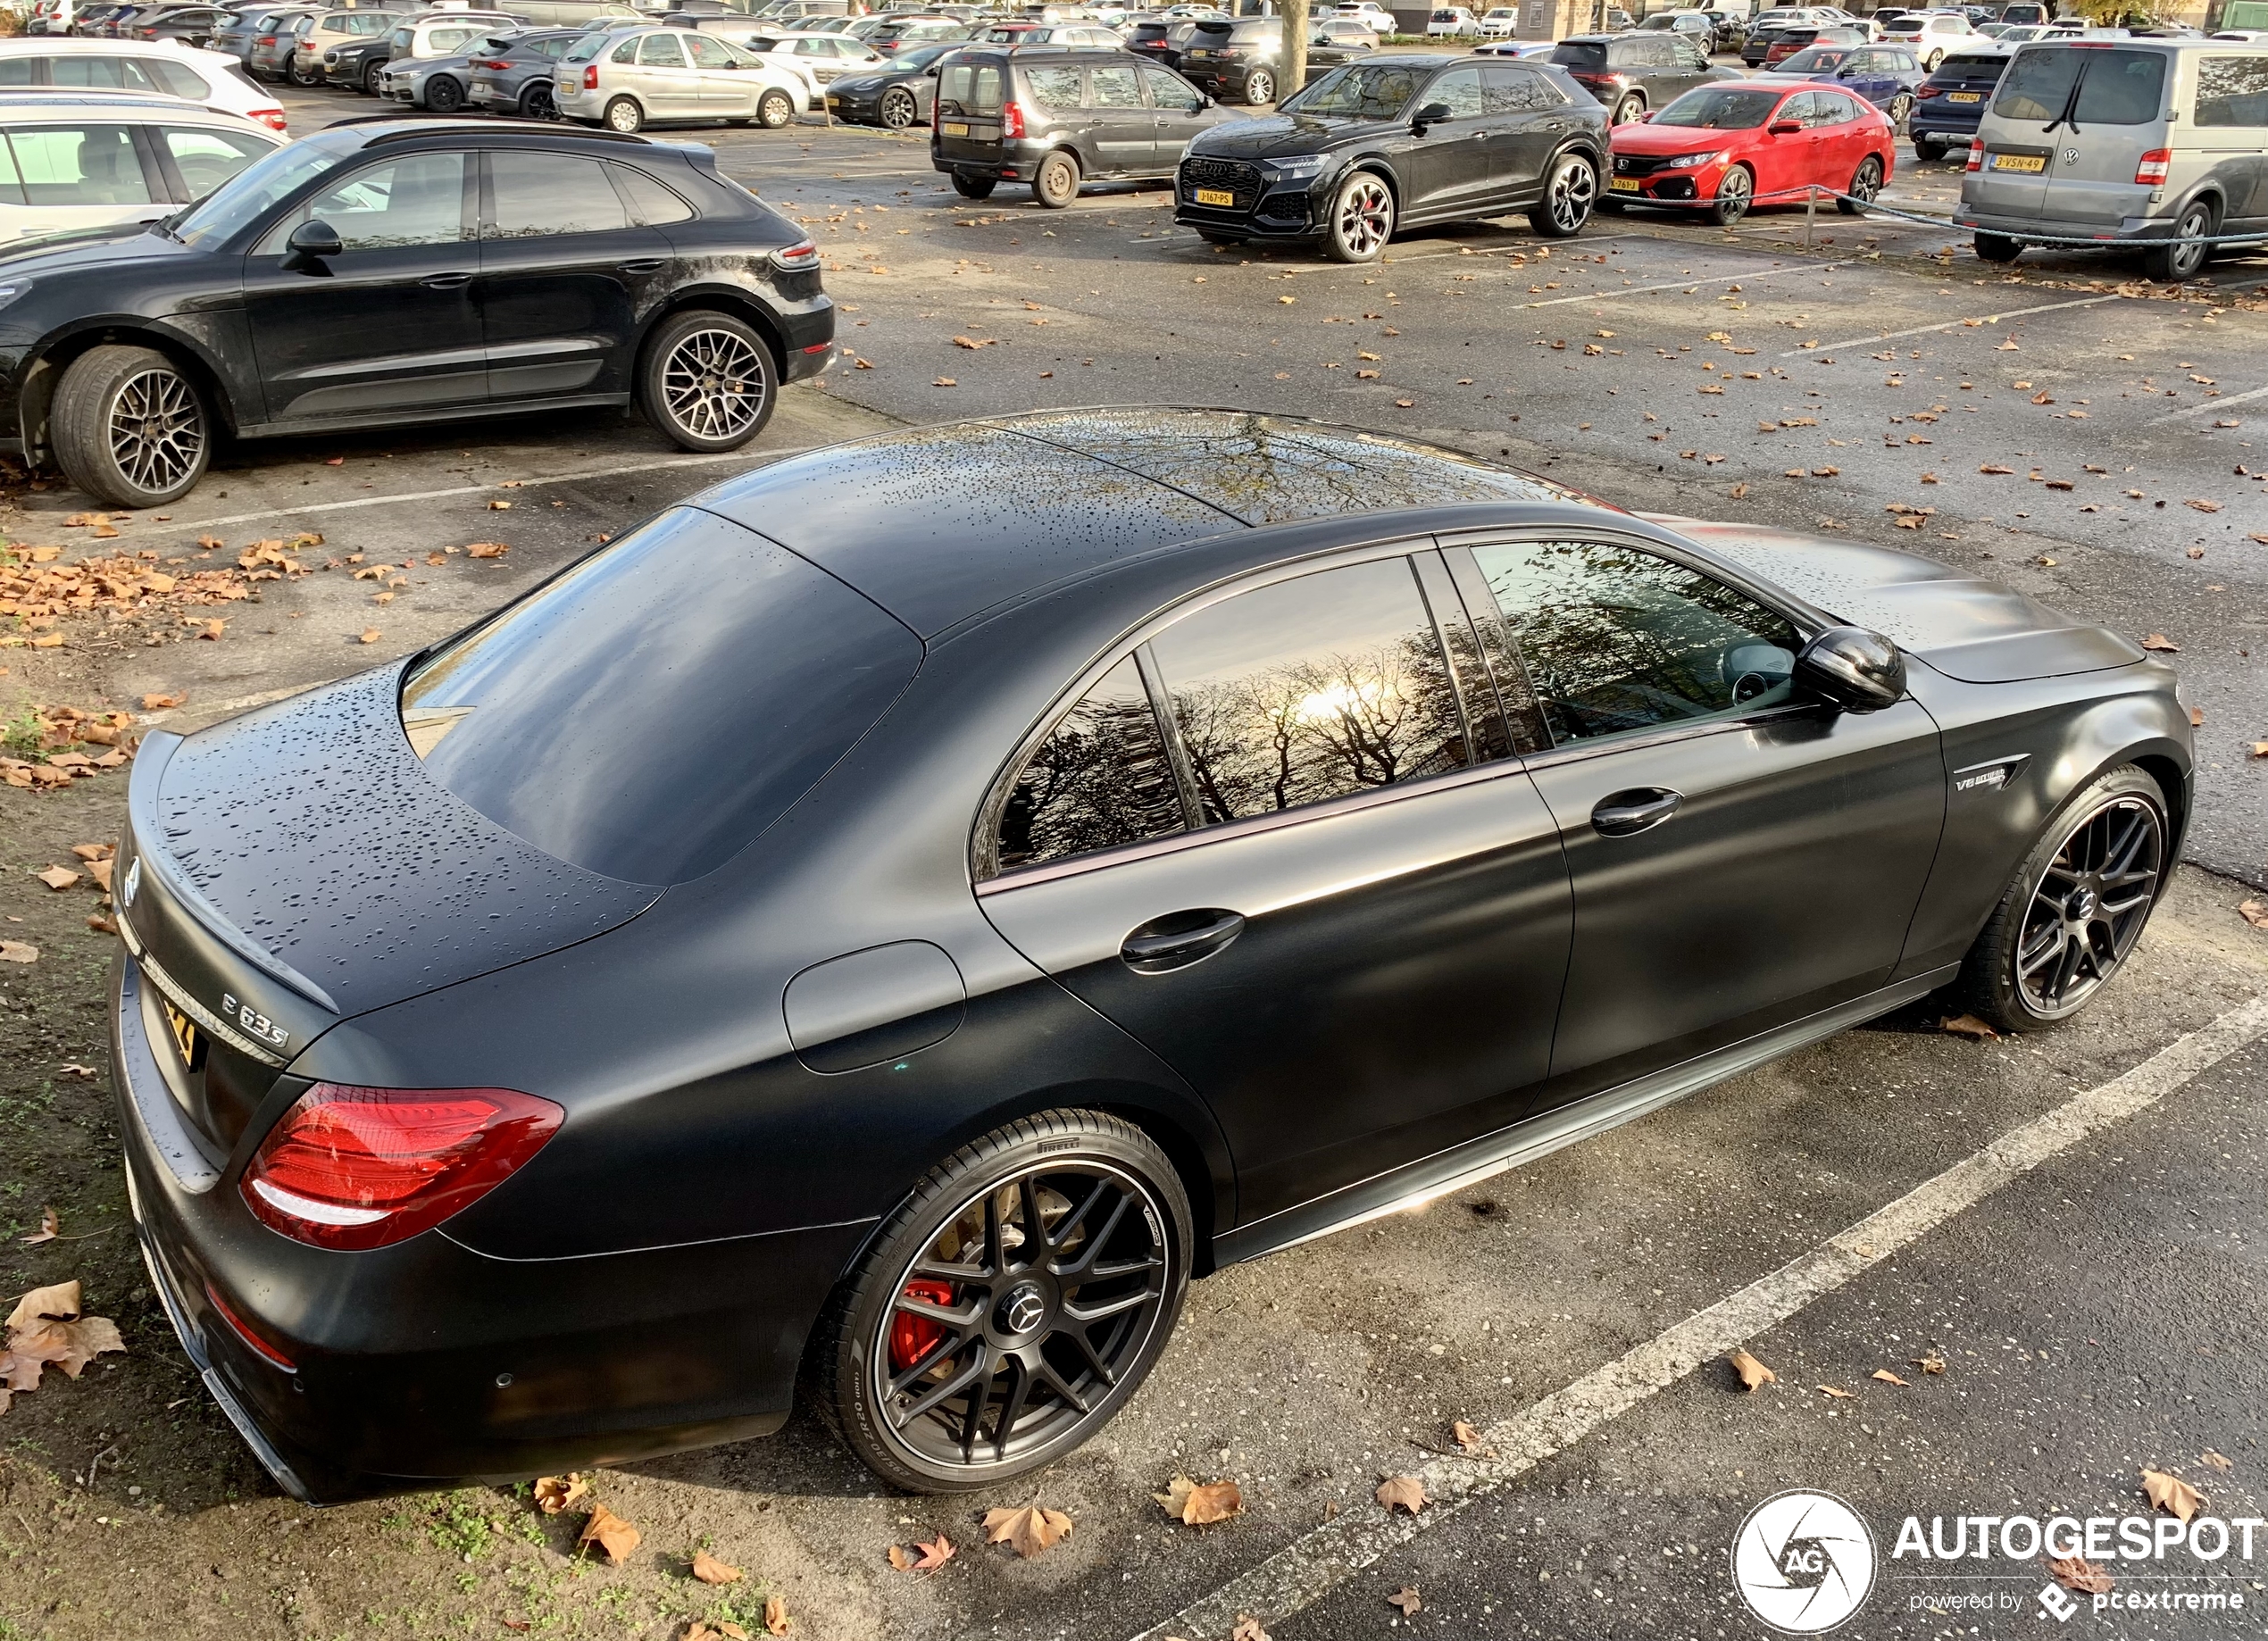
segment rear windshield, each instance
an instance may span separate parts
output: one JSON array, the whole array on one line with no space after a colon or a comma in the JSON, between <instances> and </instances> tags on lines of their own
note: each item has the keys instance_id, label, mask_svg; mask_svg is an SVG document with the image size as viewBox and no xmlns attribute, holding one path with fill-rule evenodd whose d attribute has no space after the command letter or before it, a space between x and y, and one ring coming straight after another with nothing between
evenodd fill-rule
<instances>
[{"instance_id":1,"label":"rear windshield","mask_svg":"<svg viewBox=\"0 0 2268 1641\"><path fill-rule=\"evenodd\" d=\"M1657 125L1726 129L1747 129L1760 127L1780 99L1777 91L1705 89L1687 93L1657 113L1652 122Z\"/></svg>"},{"instance_id":2,"label":"rear windshield","mask_svg":"<svg viewBox=\"0 0 2268 1641\"><path fill-rule=\"evenodd\" d=\"M1607 55L1605 44L1597 42L1569 42L1555 46L1547 61L1563 66L1590 70L1605 69Z\"/></svg>"},{"instance_id":3,"label":"rear windshield","mask_svg":"<svg viewBox=\"0 0 2268 1641\"><path fill-rule=\"evenodd\" d=\"M990 63L952 62L941 71L938 97L940 106L949 105L955 113L991 114L998 112L1002 105L1002 76L998 65Z\"/></svg>"},{"instance_id":4,"label":"rear windshield","mask_svg":"<svg viewBox=\"0 0 2268 1641\"><path fill-rule=\"evenodd\" d=\"M2009 60L2005 54L1949 54L1941 62L1933 78L1944 79L1978 80L1997 80L2005 69Z\"/></svg>"},{"instance_id":5,"label":"rear windshield","mask_svg":"<svg viewBox=\"0 0 2268 1641\"><path fill-rule=\"evenodd\" d=\"M405 731L432 779L494 822L558 858L619 880L664 885L696 879L726 862L785 812L873 724L914 674L922 649L912 632L849 587L764 538L706 512L678 507L606 546L435 653L414 671L402 697Z\"/></svg>"},{"instance_id":6,"label":"rear windshield","mask_svg":"<svg viewBox=\"0 0 2268 1641\"><path fill-rule=\"evenodd\" d=\"M2088 124L2134 125L2148 122L2162 115L2165 57L2157 51L2036 45L2021 50L2002 81L1992 111L1997 117L2049 124L2067 117L2083 131Z\"/></svg>"}]
</instances>

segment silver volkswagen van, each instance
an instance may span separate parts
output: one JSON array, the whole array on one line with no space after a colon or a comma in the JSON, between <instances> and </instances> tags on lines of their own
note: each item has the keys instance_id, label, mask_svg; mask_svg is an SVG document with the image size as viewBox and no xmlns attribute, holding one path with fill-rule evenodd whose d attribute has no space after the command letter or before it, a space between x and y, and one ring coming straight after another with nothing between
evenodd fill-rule
<instances>
[{"instance_id":1,"label":"silver volkswagen van","mask_svg":"<svg viewBox=\"0 0 2268 1641\"><path fill-rule=\"evenodd\" d=\"M2011 262L2027 244L2063 238L2142 247L2147 276L2161 280L2188 279L2202 267L2216 247L2176 242L2215 235L2268 234L2268 47L2215 39L2039 41L2021 47L1998 85L1970 148L1957 222L1974 230L1975 253L1986 262Z\"/></svg>"}]
</instances>

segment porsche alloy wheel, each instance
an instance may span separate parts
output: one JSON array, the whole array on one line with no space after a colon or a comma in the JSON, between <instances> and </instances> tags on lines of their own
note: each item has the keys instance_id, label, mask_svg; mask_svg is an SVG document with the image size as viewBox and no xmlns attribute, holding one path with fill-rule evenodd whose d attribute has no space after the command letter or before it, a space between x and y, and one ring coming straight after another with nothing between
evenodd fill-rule
<instances>
[{"instance_id":1,"label":"porsche alloy wheel","mask_svg":"<svg viewBox=\"0 0 2268 1641\"><path fill-rule=\"evenodd\" d=\"M767 345L745 322L722 312L695 310L665 322L647 348L641 395L647 412L675 442L688 450L710 454L740 447L760 432L773 409L776 369Z\"/></svg>"},{"instance_id":2,"label":"porsche alloy wheel","mask_svg":"<svg viewBox=\"0 0 2268 1641\"><path fill-rule=\"evenodd\" d=\"M152 349L105 345L91 349L71 364L58 387L50 423L58 463L75 486L104 504L138 508L163 504L188 492L204 472L210 455L210 424L201 394L172 360Z\"/></svg>"},{"instance_id":3,"label":"porsche alloy wheel","mask_svg":"<svg viewBox=\"0 0 2268 1641\"><path fill-rule=\"evenodd\" d=\"M1012 1124L958 1152L914 1190L838 1300L814 1358L820 1410L866 1462L894 1483L924 1492L987 1487L1049 1462L1089 1438L1138 1388L1171 1335L1186 1285L1190 1234L1188 1204L1169 1161L1139 1129L1100 1112L1052 1112Z\"/></svg>"},{"instance_id":4,"label":"porsche alloy wheel","mask_svg":"<svg viewBox=\"0 0 2268 1641\"><path fill-rule=\"evenodd\" d=\"M2017 875L1965 964L1961 985L1971 1011L2002 1030L2052 1026L2079 1012L2123 965L2146 926L2168 865L2168 831L2163 791L2151 777L2131 765L2112 771L2088 787L2052 824Z\"/></svg>"},{"instance_id":5,"label":"porsche alloy wheel","mask_svg":"<svg viewBox=\"0 0 2268 1641\"><path fill-rule=\"evenodd\" d=\"M1325 249L1334 260L1353 264L1377 260L1391 236L1397 213L1393 197L1385 181L1373 171L1357 171L1342 184L1331 209Z\"/></svg>"}]
</instances>

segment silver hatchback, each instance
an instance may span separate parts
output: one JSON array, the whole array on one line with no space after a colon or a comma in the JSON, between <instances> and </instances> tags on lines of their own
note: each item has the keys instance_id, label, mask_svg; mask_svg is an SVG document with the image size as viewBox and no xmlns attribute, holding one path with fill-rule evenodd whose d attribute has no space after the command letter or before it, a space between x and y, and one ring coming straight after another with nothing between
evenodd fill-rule
<instances>
[{"instance_id":1,"label":"silver hatchback","mask_svg":"<svg viewBox=\"0 0 2268 1641\"><path fill-rule=\"evenodd\" d=\"M2026 244L2141 246L2150 278L2172 280L2193 277L2215 249L2204 242L2218 236L2268 235L2268 47L2219 40L2135 38L2117 41L2039 42L2022 46L2001 79L1971 147L1957 221L1974 229L1976 254L1989 262L2013 262Z\"/></svg>"},{"instance_id":2,"label":"silver hatchback","mask_svg":"<svg viewBox=\"0 0 2268 1641\"><path fill-rule=\"evenodd\" d=\"M554 74L554 100L561 115L627 133L659 122L757 123L771 129L785 127L813 105L810 81L794 70L698 31L645 26L593 35L577 43L562 59Z\"/></svg>"}]
</instances>

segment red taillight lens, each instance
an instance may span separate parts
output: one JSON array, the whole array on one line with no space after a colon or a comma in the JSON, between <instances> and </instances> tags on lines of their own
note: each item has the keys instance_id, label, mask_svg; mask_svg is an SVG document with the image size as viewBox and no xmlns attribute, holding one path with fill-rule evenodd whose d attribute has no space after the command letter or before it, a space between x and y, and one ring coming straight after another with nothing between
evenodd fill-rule
<instances>
[{"instance_id":1,"label":"red taillight lens","mask_svg":"<svg viewBox=\"0 0 2268 1641\"><path fill-rule=\"evenodd\" d=\"M1942 88L1927 83L1916 87L1914 94L1917 99L1925 99L1943 95Z\"/></svg>"},{"instance_id":2,"label":"red taillight lens","mask_svg":"<svg viewBox=\"0 0 2268 1641\"><path fill-rule=\"evenodd\" d=\"M492 71L504 71L509 65L502 60L474 60L470 66L476 69Z\"/></svg>"},{"instance_id":3,"label":"red taillight lens","mask_svg":"<svg viewBox=\"0 0 2268 1641\"><path fill-rule=\"evenodd\" d=\"M1019 104L1012 102L1005 105L1002 114L1002 134L1004 138L1021 138L1025 135L1026 126L1025 115Z\"/></svg>"},{"instance_id":4,"label":"red taillight lens","mask_svg":"<svg viewBox=\"0 0 2268 1641\"><path fill-rule=\"evenodd\" d=\"M287 131L286 112L279 106L252 111L249 118L280 133Z\"/></svg>"},{"instance_id":5,"label":"red taillight lens","mask_svg":"<svg viewBox=\"0 0 2268 1641\"><path fill-rule=\"evenodd\" d=\"M1984 145L1981 137L1972 139L1964 169L1972 173L1981 171L1984 154Z\"/></svg>"},{"instance_id":6,"label":"red taillight lens","mask_svg":"<svg viewBox=\"0 0 2268 1641\"><path fill-rule=\"evenodd\" d=\"M598 71L597 66L594 63L587 66L584 71L582 85L586 91L594 91L599 88Z\"/></svg>"},{"instance_id":7,"label":"red taillight lens","mask_svg":"<svg viewBox=\"0 0 2268 1641\"><path fill-rule=\"evenodd\" d=\"M215 1312L236 1335L263 1359L286 1372L296 1372L296 1363L255 1332L222 1297L211 1282L204 1284L204 1295Z\"/></svg>"},{"instance_id":8,"label":"red taillight lens","mask_svg":"<svg viewBox=\"0 0 2268 1641\"><path fill-rule=\"evenodd\" d=\"M321 1247L360 1250L387 1245L420 1233L468 1206L528 1162L558 1129L564 1113L554 1103L514 1091L493 1088L413 1090L317 1083L300 1097L271 1130L244 1174L241 1191L255 1218L287 1237Z\"/></svg>"},{"instance_id":9,"label":"red taillight lens","mask_svg":"<svg viewBox=\"0 0 2268 1641\"><path fill-rule=\"evenodd\" d=\"M814 242L808 238L775 250L770 257L774 266L786 272L800 272L814 271L819 267L821 257Z\"/></svg>"},{"instance_id":10,"label":"red taillight lens","mask_svg":"<svg viewBox=\"0 0 2268 1641\"><path fill-rule=\"evenodd\" d=\"M273 46L277 42L277 37L271 35L257 37L254 42L255 46Z\"/></svg>"},{"instance_id":11,"label":"red taillight lens","mask_svg":"<svg viewBox=\"0 0 2268 1641\"><path fill-rule=\"evenodd\" d=\"M2134 179L2136 185L2160 185L2166 181L2170 167L2171 153L2167 148L2146 152L2139 159Z\"/></svg>"},{"instance_id":12,"label":"red taillight lens","mask_svg":"<svg viewBox=\"0 0 2268 1641\"><path fill-rule=\"evenodd\" d=\"M930 1318L901 1312L893 1316L888 1344L892 1370L902 1372L917 1365L938 1342L946 1337L944 1325ZM951 1305L954 1295L950 1285L936 1280L918 1279L906 1283L903 1295L942 1307Z\"/></svg>"}]
</instances>

